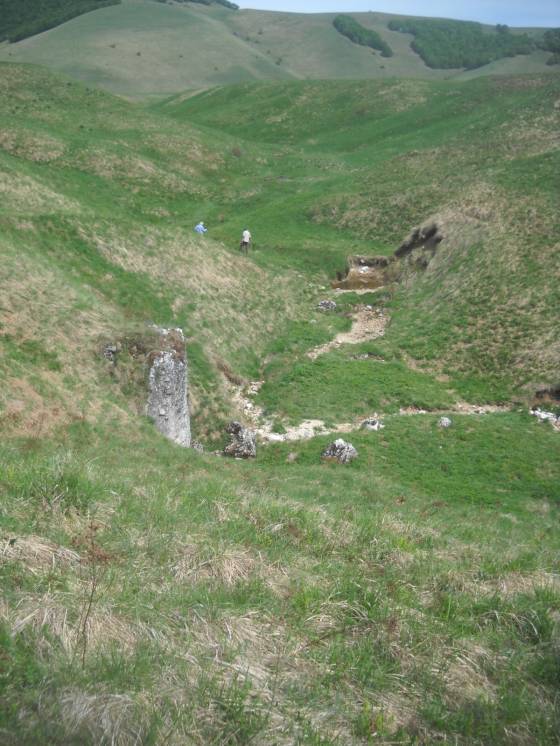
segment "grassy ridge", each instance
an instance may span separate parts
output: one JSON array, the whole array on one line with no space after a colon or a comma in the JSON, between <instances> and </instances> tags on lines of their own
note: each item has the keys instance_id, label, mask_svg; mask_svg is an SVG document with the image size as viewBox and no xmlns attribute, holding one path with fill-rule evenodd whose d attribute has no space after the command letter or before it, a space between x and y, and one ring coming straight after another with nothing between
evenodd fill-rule
<instances>
[{"instance_id":1,"label":"grassy ridge","mask_svg":"<svg viewBox=\"0 0 560 746\"><path fill-rule=\"evenodd\" d=\"M123 0L120 4L82 16L39 36L0 48L0 60L40 64L116 93L134 98L160 97L173 93L255 80L326 79L386 79L395 77L435 80L465 74L459 69L452 71L430 69L410 46L411 36L388 29L388 22L399 17L378 13L352 14L351 18L368 32L373 33L394 52L392 57L380 59L370 48L349 43L332 25L337 14L308 14L242 10L233 12L217 4L162 3L151 0ZM537 73L551 70L546 64L549 54L536 50L529 55L511 57L467 75Z\"/></svg>"},{"instance_id":2,"label":"grassy ridge","mask_svg":"<svg viewBox=\"0 0 560 746\"><path fill-rule=\"evenodd\" d=\"M124 335L130 329L149 322L184 327L191 337L193 376L193 407L211 433L225 408L223 388L215 380L218 360L243 375L255 375L258 357L266 342L262 330L272 332L300 314L307 292L289 283L289 273L279 272L274 276L234 256L211 239L198 241L191 230L213 199L211 188L217 169L230 172L226 162L238 160L226 150L211 149L199 134L154 115L141 115L133 106L29 68L6 66L2 70L3 104L0 114L0 170L3 198L1 211L4 297L0 343L22 338L34 340L72 371L70 381L64 375L44 376L41 370L26 370L25 349L16 367L11 356L3 357L2 370L9 383L2 393L4 423L18 430L53 425L57 420L78 417L93 402L132 414L115 382L108 379L96 352L101 339ZM12 404L13 391L23 385L23 410ZM98 388L100 374L110 392ZM55 408L47 404L54 395L58 402Z\"/></svg>"}]
</instances>

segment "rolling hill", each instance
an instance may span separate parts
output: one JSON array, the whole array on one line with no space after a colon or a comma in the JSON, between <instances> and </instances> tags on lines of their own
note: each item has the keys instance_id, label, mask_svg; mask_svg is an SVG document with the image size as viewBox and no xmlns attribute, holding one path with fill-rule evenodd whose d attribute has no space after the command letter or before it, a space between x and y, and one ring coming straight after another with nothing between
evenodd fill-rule
<instances>
[{"instance_id":1,"label":"rolling hill","mask_svg":"<svg viewBox=\"0 0 560 746\"><path fill-rule=\"evenodd\" d=\"M0 41L6 41L15 42L59 25L73 18L88 12L110 5L117 4L121 0L52 0L48 3L41 0L20 0L16 3L12 0L0 0Z\"/></svg>"},{"instance_id":2,"label":"rolling hill","mask_svg":"<svg viewBox=\"0 0 560 746\"><path fill-rule=\"evenodd\" d=\"M98 90L99 69L87 85L32 65L0 63L0 695L0 742L56 746L280 744L365 746L370 743L553 746L558 733L560 433L527 412L535 401L558 410L560 76L539 74L470 80L295 80L272 61L282 80L222 85L193 96L193 90L142 106ZM206 452L181 448L162 437L145 416L147 370L130 351L149 346L154 325L185 329L194 435ZM162 79L141 64L157 4L139 3L135 33L126 3L72 20L74 29L96 22L103 55L127 35L131 64L105 84L143 95L161 89ZM351 254L391 256L415 226L436 223L442 242L394 264L384 287L364 294L337 294L329 285ZM278 441L260 444L254 462L218 456L229 419L266 419ZM180 18L199 25L196 37L221 40L226 9L165 7L169 38L186 39ZM362 313L385 319L384 336L331 345ZM347 466L323 461L321 455L342 423L359 456ZM281 437L305 418L320 419L331 433L289 442ZM248 225L255 239L248 258L238 253L239 232ZM86 36L74 35L75 53L85 48L83 76L90 74ZM385 427L372 433L360 427L363 418L377 416ZM69 24L16 48L68 33ZM232 34L241 61L251 43ZM204 237L191 230L200 219L210 228ZM118 361L106 359L107 346L120 348ZM323 299L336 300L331 311L317 309ZM319 41L326 26L312 18Z\"/></svg>"},{"instance_id":3,"label":"rolling hill","mask_svg":"<svg viewBox=\"0 0 560 746\"><path fill-rule=\"evenodd\" d=\"M168 4L145 0L125 0L120 4L88 13L48 31L15 44L0 46L0 60L40 64L119 94L135 98L143 98L251 80L270 79L351 79L405 77L410 78L439 79L452 76L460 79L466 74L461 70L436 70L428 68L410 46L413 36L389 30L388 23L398 17L380 13L353 14L363 26L378 33L395 54L385 58L370 48L356 45L336 31L332 24L337 14L294 14L248 10L234 11L218 5ZM542 50L530 54L503 59L467 73L473 75L545 72L550 55Z\"/></svg>"}]
</instances>

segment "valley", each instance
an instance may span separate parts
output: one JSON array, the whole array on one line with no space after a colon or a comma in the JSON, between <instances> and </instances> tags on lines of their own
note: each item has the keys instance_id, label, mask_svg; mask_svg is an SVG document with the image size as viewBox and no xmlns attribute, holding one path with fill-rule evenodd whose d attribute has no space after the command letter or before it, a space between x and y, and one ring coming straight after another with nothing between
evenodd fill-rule
<instances>
[{"instance_id":1,"label":"valley","mask_svg":"<svg viewBox=\"0 0 560 746\"><path fill-rule=\"evenodd\" d=\"M325 48L322 15L301 24L312 51L304 60L291 15L127 0L0 50L0 565L0 742L28 744L310 744L555 744L559 726L560 569L559 565L560 435L555 423L532 415L535 406L559 415L560 308L560 78L534 51L521 74L496 76L421 70L400 33L387 31L383 15L372 14L397 52L378 76L364 70L381 59L336 34ZM161 435L146 414L148 368L157 353L154 328L184 333L193 448L183 448ZM337 290L351 257L376 258L384 274L377 287ZM224 458L225 428L233 419L258 432L256 459ZM196 23L196 42L208 48L187 70L174 59ZM359 456L346 465L321 458L336 437L351 442ZM149 29L156 15L169 23L166 45L150 46ZM516 73L519 57L493 63L490 70ZM254 239L246 257L238 248L245 228Z\"/></svg>"}]
</instances>

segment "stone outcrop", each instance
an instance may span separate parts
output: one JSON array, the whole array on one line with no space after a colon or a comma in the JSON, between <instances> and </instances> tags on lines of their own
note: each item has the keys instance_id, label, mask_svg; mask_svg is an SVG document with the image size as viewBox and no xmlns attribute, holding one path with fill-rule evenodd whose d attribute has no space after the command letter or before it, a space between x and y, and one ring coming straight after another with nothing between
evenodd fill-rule
<instances>
[{"instance_id":1,"label":"stone outcrop","mask_svg":"<svg viewBox=\"0 0 560 746\"><path fill-rule=\"evenodd\" d=\"M256 433L246 428L240 423L236 421L233 421L227 426L226 431L230 436L230 443L224 448L224 455L242 459L256 458Z\"/></svg>"},{"instance_id":2,"label":"stone outcrop","mask_svg":"<svg viewBox=\"0 0 560 746\"><path fill-rule=\"evenodd\" d=\"M188 375L184 336L181 329L157 329L159 349L151 351L149 357L149 371L148 382L149 392L146 413L154 422L157 429L170 440L184 447L191 447L191 438L190 417L188 403Z\"/></svg>"},{"instance_id":3,"label":"stone outcrop","mask_svg":"<svg viewBox=\"0 0 560 746\"><path fill-rule=\"evenodd\" d=\"M322 460L337 462L341 464L347 464L354 460L359 455L353 445L341 439L338 439L330 444L322 454Z\"/></svg>"},{"instance_id":4,"label":"stone outcrop","mask_svg":"<svg viewBox=\"0 0 560 746\"><path fill-rule=\"evenodd\" d=\"M422 226L413 229L409 235L401 245L395 252L394 256L399 259L407 256L417 249L427 250L435 253L437 246L444 239L437 224L432 221Z\"/></svg>"},{"instance_id":5,"label":"stone outcrop","mask_svg":"<svg viewBox=\"0 0 560 746\"><path fill-rule=\"evenodd\" d=\"M426 269L432 258L435 254L438 246L444 238L440 226L432 221L413 229L392 256L348 256L345 274L339 273L336 281L332 283L332 288L347 290L376 289L400 278L407 267L416 270Z\"/></svg>"}]
</instances>

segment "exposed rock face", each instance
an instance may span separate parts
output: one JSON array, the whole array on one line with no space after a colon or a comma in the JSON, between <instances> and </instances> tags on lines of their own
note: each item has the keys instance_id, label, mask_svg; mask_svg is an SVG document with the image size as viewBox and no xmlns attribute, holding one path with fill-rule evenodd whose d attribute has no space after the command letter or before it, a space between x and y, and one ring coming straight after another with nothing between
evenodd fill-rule
<instances>
[{"instance_id":1,"label":"exposed rock face","mask_svg":"<svg viewBox=\"0 0 560 746\"><path fill-rule=\"evenodd\" d=\"M256 433L246 428L240 423L234 420L227 426L226 431L231 437L230 443L225 447L224 452L225 455L243 459L256 458Z\"/></svg>"},{"instance_id":2,"label":"exposed rock face","mask_svg":"<svg viewBox=\"0 0 560 746\"><path fill-rule=\"evenodd\" d=\"M149 373L149 394L146 413L154 422L158 430L169 439L184 447L191 447L190 418L188 404L188 386L187 365L184 336L181 329L157 329L161 341L160 350L151 353Z\"/></svg>"},{"instance_id":3,"label":"exposed rock face","mask_svg":"<svg viewBox=\"0 0 560 746\"><path fill-rule=\"evenodd\" d=\"M347 258L346 274L339 273L336 282L331 283L333 288L348 290L375 289L394 281L400 277L407 267L416 271L426 269L437 250L438 245L445 239L440 226L436 223L431 221L413 229L409 235L391 256L351 256Z\"/></svg>"},{"instance_id":4,"label":"exposed rock face","mask_svg":"<svg viewBox=\"0 0 560 746\"><path fill-rule=\"evenodd\" d=\"M438 426L441 428L448 428L452 426L452 422L450 418L444 416L443 415L438 422Z\"/></svg>"},{"instance_id":5,"label":"exposed rock face","mask_svg":"<svg viewBox=\"0 0 560 746\"><path fill-rule=\"evenodd\" d=\"M401 258L406 256L416 249L426 249L435 253L437 245L444 239L437 224L432 221L422 226L413 229L407 238L396 251L394 257Z\"/></svg>"},{"instance_id":6,"label":"exposed rock face","mask_svg":"<svg viewBox=\"0 0 560 746\"><path fill-rule=\"evenodd\" d=\"M341 464L347 464L354 460L359 455L353 445L341 439L338 439L329 445L322 455L322 460L335 461Z\"/></svg>"}]
</instances>

